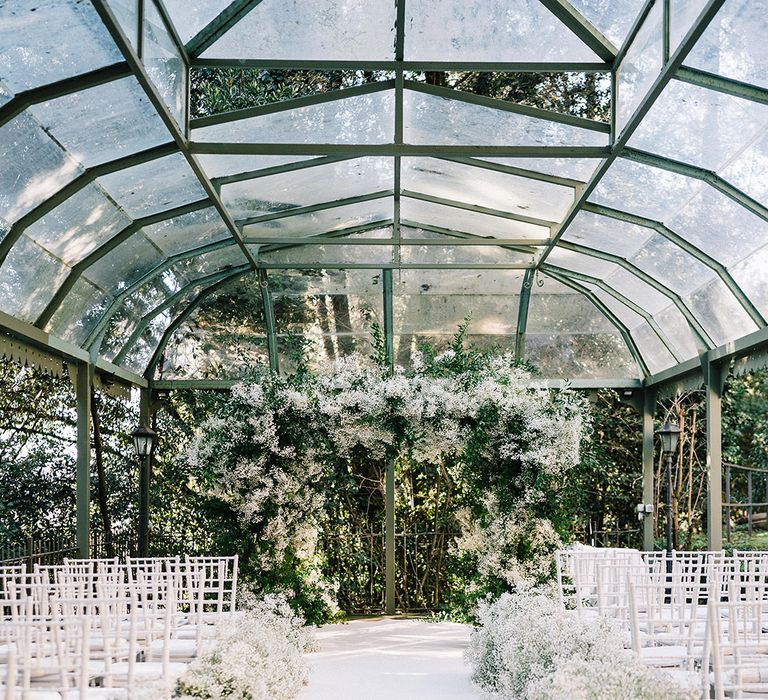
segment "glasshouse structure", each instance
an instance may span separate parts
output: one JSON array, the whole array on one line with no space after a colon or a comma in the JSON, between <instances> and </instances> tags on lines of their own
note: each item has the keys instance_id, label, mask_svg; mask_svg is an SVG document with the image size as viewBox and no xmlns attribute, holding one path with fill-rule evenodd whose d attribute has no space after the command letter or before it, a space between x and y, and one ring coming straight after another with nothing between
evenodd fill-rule
<instances>
[{"instance_id":1,"label":"glasshouse structure","mask_svg":"<svg viewBox=\"0 0 768 700\"><path fill-rule=\"evenodd\" d=\"M768 366L768 50L765 40L768 5L762 0L494 0L469 2L417 0L197 0L13 0L0 4L0 356L61 374L64 362L77 391L77 547L84 558L90 553L91 387L118 394L140 390L142 423L148 424L159 391L229 389L256 363L290 374L297 338L314 368L354 352L369 352L371 319L380 324L388 365L408 366L422 341L445 348L461 323L468 323L466 339L479 348L500 348L537 369L547 386L615 390L643 415L642 503L655 503L654 418L657 400L687 387L705 388L708 550L723 547L722 395L726 378ZM228 71L338 75L339 79L238 104L235 99L216 109L204 81ZM552 99L547 107L462 86L507 74L550 77L572 101ZM236 293L254 313L248 327L224 336L200 319L217 297ZM387 514L387 608L392 610L394 513ZM291 311L296 299L331 298L332 304L299 317ZM653 523L644 518L644 549L654 549ZM148 469L142 472L143 499L150 487ZM388 499L394 490L393 466L388 472Z\"/></svg>"}]
</instances>

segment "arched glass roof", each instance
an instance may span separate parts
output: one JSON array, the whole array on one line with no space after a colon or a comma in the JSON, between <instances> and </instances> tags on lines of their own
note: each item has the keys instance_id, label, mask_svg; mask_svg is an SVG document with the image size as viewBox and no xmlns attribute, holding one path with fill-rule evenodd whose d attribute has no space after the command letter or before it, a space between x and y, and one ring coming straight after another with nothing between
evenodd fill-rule
<instances>
[{"instance_id":1,"label":"arched glass roof","mask_svg":"<svg viewBox=\"0 0 768 700\"><path fill-rule=\"evenodd\" d=\"M641 382L746 338L763 337L768 315L768 59L766 0L478 0L471 2L420 0L196 0L18 0L0 5L0 306L4 328L38 327L60 343L150 379L232 378L256 358L289 367L291 342L302 337L318 361L368 349L367 322L387 316L395 359L406 364L421 340L444 343L470 313L469 337L478 345L508 348L538 366L546 377L612 383ZM368 76L355 85L222 113L192 116L191 72L216 67L345 71ZM425 72L455 75L470 71L590 75L610 86L610 116L605 122L417 80ZM226 335L213 307L218 294L242 300L252 310L252 323Z\"/></svg>"}]
</instances>

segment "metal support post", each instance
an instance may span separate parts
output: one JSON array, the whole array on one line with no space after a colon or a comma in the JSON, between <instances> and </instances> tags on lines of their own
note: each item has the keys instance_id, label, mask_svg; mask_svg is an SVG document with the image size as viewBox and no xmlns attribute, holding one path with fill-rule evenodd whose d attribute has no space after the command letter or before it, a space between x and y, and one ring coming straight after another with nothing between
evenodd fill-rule
<instances>
[{"instance_id":1,"label":"metal support post","mask_svg":"<svg viewBox=\"0 0 768 700\"><path fill-rule=\"evenodd\" d=\"M149 557L149 501L151 466L151 456L140 458L139 481L139 516L138 539L138 553L140 557ZM150 408L151 400L151 393L149 389L142 388L140 392L140 425L149 427L151 412Z\"/></svg>"},{"instance_id":2,"label":"metal support post","mask_svg":"<svg viewBox=\"0 0 768 700\"><path fill-rule=\"evenodd\" d=\"M385 604L385 612L392 615L396 609L395 570L395 462L393 455L386 458L385 491L385 567L386 571ZM394 369L393 324L393 304L392 273L391 269L382 270L384 302L384 320L383 324L387 362L390 369Z\"/></svg>"},{"instance_id":3,"label":"metal support post","mask_svg":"<svg viewBox=\"0 0 768 700\"><path fill-rule=\"evenodd\" d=\"M721 550L723 545L722 528L723 513L722 508L722 427L721 423L722 415L722 398L725 375L723 368L720 364L707 360L704 367L706 382L706 431L708 488L707 511L708 547L710 551Z\"/></svg>"},{"instance_id":4,"label":"metal support post","mask_svg":"<svg viewBox=\"0 0 768 700\"><path fill-rule=\"evenodd\" d=\"M643 421L642 456L643 474L643 504L654 504L654 418L656 402L655 392L651 389L647 389L644 393L643 400L643 410L642 415ZM646 512L643 521L643 548L647 551L654 551L654 514Z\"/></svg>"},{"instance_id":5,"label":"metal support post","mask_svg":"<svg viewBox=\"0 0 768 700\"><path fill-rule=\"evenodd\" d=\"M81 558L88 558L90 554L90 537L89 533L90 509L90 492L91 438L90 427L91 421L90 408L91 386L91 366L87 363L78 363L76 371L77 445L76 478L76 539L78 554Z\"/></svg>"}]
</instances>

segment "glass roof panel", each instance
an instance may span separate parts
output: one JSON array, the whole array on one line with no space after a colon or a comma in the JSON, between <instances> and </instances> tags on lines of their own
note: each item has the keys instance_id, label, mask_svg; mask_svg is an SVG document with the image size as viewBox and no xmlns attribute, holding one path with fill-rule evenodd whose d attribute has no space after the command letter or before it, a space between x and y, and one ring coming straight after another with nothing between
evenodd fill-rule
<instances>
[{"instance_id":1,"label":"glass roof panel","mask_svg":"<svg viewBox=\"0 0 768 700\"><path fill-rule=\"evenodd\" d=\"M498 238L527 238L540 241L548 239L550 235L550 229L543 226L433 203L402 196L400 204L400 214L402 223L428 225L484 237L490 236Z\"/></svg>"},{"instance_id":2,"label":"glass roof panel","mask_svg":"<svg viewBox=\"0 0 768 700\"><path fill-rule=\"evenodd\" d=\"M183 128L185 121L186 102L185 91L186 87L185 66L181 54L177 48L165 23L153 2L145 2L143 29L144 38L142 59L147 73L171 112L179 126Z\"/></svg>"},{"instance_id":3,"label":"glass roof panel","mask_svg":"<svg viewBox=\"0 0 768 700\"><path fill-rule=\"evenodd\" d=\"M26 235L22 235L9 252L0 270L0 310L33 324L52 298L56 290L67 276L70 270L58 260L49 254Z\"/></svg>"},{"instance_id":4,"label":"glass roof panel","mask_svg":"<svg viewBox=\"0 0 768 700\"><path fill-rule=\"evenodd\" d=\"M364 3L327 0L262 0L241 20L201 55L205 57L260 58L305 60L309 59L336 60L385 60L394 58L394 32L396 8L392 0L369 0Z\"/></svg>"},{"instance_id":5,"label":"glass roof panel","mask_svg":"<svg viewBox=\"0 0 768 700\"><path fill-rule=\"evenodd\" d=\"M574 201L574 189L550 183L487 170L479 170L475 167L450 161L431 158L413 158L403 157L401 161L401 189L482 206L524 216L555 222L561 221Z\"/></svg>"},{"instance_id":6,"label":"glass roof panel","mask_svg":"<svg viewBox=\"0 0 768 700\"><path fill-rule=\"evenodd\" d=\"M133 235L92 265L85 271L85 276L104 290L114 296L131 285L164 260L163 254L142 235Z\"/></svg>"},{"instance_id":7,"label":"glass roof panel","mask_svg":"<svg viewBox=\"0 0 768 700\"><path fill-rule=\"evenodd\" d=\"M622 295L654 316L672 303L670 298L628 270L618 266L604 281Z\"/></svg>"},{"instance_id":8,"label":"glass roof panel","mask_svg":"<svg viewBox=\"0 0 768 700\"><path fill-rule=\"evenodd\" d=\"M216 242L230 237L231 233L214 207L210 207L166 220L142 229L144 235L167 256L173 256L197 247Z\"/></svg>"},{"instance_id":9,"label":"glass roof panel","mask_svg":"<svg viewBox=\"0 0 768 700\"><path fill-rule=\"evenodd\" d=\"M49 251L69 265L74 265L131 223L131 219L109 199L97 185L88 185L26 229L26 233Z\"/></svg>"},{"instance_id":10,"label":"glass roof panel","mask_svg":"<svg viewBox=\"0 0 768 700\"><path fill-rule=\"evenodd\" d=\"M0 128L0 152L3 156L3 164L0 170L0 216L11 224L50 197L82 172L77 163L49 138L28 112L24 112Z\"/></svg>"},{"instance_id":11,"label":"glass roof panel","mask_svg":"<svg viewBox=\"0 0 768 700\"><path fill-rule=\"evenodd\" d=\"M384 197L375 200L336 207L315 212L277 219L243 227L243 234L247 237L299 237L310 236L362 225L373 222L388 221L393 218L393 197Z\"/></svg>"},{"instance_id":12,"label":"glass roof panel","mask_svg":"<svg viewBox=\"0 0 768 700\"><path fill-rule=\"evenodd\" d=\"M134 218L142 217L206 198L206 194L197 178L182 154L173 154L168 156L112 173L98 178L99 183L121 207Z\"/></svg>"},{"instance_id":13,"label":"glass roof panel","mask_svg":"<svg viewBox=\"0 0 768 700\"><path fill-rule=\"evenodd\" d=\"M505 247L456 245L451 243L456 238L421 230L402 227L401 236L407 238L429 239L443 241L445 245L405 245L400 248L400 258L403 263L422 263L426 264L445 263L457 264L472 263L481 263L517 265L528 265L533 262L533 253L514 250Z\"/></svg>"},{"instance_id":14,"label":"glass roof panel","mask_svg":"<svg viewBox=\"0 0 768 700\"><path fill-rule=\"evenodd\" d=\"M108 5L116 19L122 31L129 41L134 50L137 48L138 23L138 0L106 0L106 4Z\"/></svg>"},{"instance_id":15,"label":"glass roof panel","mask_svg":"<svg viewBox=\"0 0 768 700\"><path fill-rule=\"evenodd\" d=\"M333 101L222 123L193 130L193 140L200 142L271 143L353 143L361 144L392 143L394 139L394 89L371 94L342 97Z\"/></svg>"},{"instance_id":16,"label":"glass roof panel","mask_svg":"<svg viewBox=\"0 0 768 700\"><path fill-rule=\"evenodd\" d=\"M426 61L447 60L506 62L543 61L576 61L599 62L599 58L537 0L492 0L465 2L454 0L436 3L431 0L409 0L406 6L405 60L422 60Z\"/></svg>"},{"instance_id":17,"label":"glass roof panel","mask_svg":"<svg viewBox=\"0 0 768 700\"><path fill-rule=\"evenodd\" d=\"M12 92L5 85L0 82L0 107L1 107L11 100L13 96Z\"/></svg>"},{"instance_id":18,"label":"glass roof panel","mask_svg":"<svg viewBox=\"0 0 768 700\"><path fill-rule=\"evenodd\" d=\"M630 331L631 336L642 355L649 369L653 373L660 372L677 364L676 360L659 338L647 322L644 323Z\"/></svg>"},{"instance_id":19,"label":"glass roof panel","mask_svg":"<svg viewBox=\"0 0 768 700\"><path fill-rule=\"evenodd\" d=\"M691 28L706 4L706 0L670 0L670 54L674 54L687 33Z\"/></svg>"},{"instance_id":20,"label":"glass roof panel","mask_svg":"<svg viewBox=\"0 0 768 700\"><path fill-rule=\"evenodd\" d=\"M221 189L222 199L236 220L334 200L363 195L384 190L392 189L394 181L394 163L392 158L376 157L366 157L337 162L306 169L274 175L223 185Z\"/></svg>"},{"instance_id":21,"label":"glass roof panel","mask_svg":"<svg viewBox=\"0 0 768 700\"><path fill-rule=\"evenodd\" d=\"M515 145L554 146L576 145L587 146L603 146L608 144L608 137L606 133L520 114L513 112L406 89L404 93L404 140L409 144L510 146Z\"/></svg>"},{"instance_id":22,"label":"glass roof panel","mask_svg":"<svg viewBox=\"0 0 768 700\"><path fill-rule=\"evenodd\" d=\"M618 48L623 44L636 18L644 4L643 0L571 0L570 4L575 8L600 31Z\"/></svg>"},{"instance_id":23,"label":"glass roof panel","mask_svg":"<svg viewBox=\"0 0 768 700\"><path fill-rule=\"evenodd\" d=\"M257 246L250 246L260 262L275 264L285 264L289 263L302 264L357 264L361 263L370 264L385 264L393 262L393 249L391 245L354 245L354 239L389 239L392 235L391 228L386 228L343 237L350 243L343 245L324 245L316 244L291 246L277 250L265 252L259 252Z\"/></svg>"},{"instance_id":24,"label":"glass roof panel","mask_svg":"<svg viewBox=\"0 0 768 700\"><path fill-rule=\"evenodd\" d=\"M671 305L654 315L654 319L659 327L674 345L683 361L698 356L703 349L702 344L695 335L690 325L676 306Z\"/></svg>"},{"instance_id":25,"label":"glass roof panel","mask_svg":"<svg viewBox=\"0 0 768 700\"><path fill-rule=\"evenodd\" d=\"M729 78L757 85L763 87L768 87L768 73L765 69L768 59L768 47L765 40L765 28L766 6L764 0L751 0L747 2L740 0L726 0L723 7L709 25L686 60L686 64L698 68Z\"/></svg>"},{"instance_id":26,"label":"glass roof panel","mask_svg":"<svg viewBox=\"0 0 768 700\"><path fill-rule=\"evenodd\" d=\"M192 3L187 0L164 0L164 4L177 31L182 41L186 43L211 22L217 18L219 14L231 4L231 0L205 0Z\"/></svg>"},{"instance_id":27,"label":"glass roof panel","mask_svg":"<svg viewBox=\"0 0 768 700\"><path fill-rule=\"evenodd\" d=\"M261 155L222 155L200 154L195 156L209 178L216 178L280 166L289 163L310 160L316 156L283 156Z\"/></svg>"},{"instance_id":28,"label":"glass roof panel","mask_svg":"<svg viewBox=\"0 0 768 700\"><path fill-rule=\"evenodd\" d=\"M241 249L233 240L233 244L174 263L169 269L166 276L172 276L187 281L194 280L206 275L213 274L219 271L239 266L245 263L246 259Z\"/></svg>"},{"instance_id":29,"label":"glass roof panel","mask_svg":"<svg viewBox=\"0 0 768 700\"><path fill-rule=\"evenodd\" d=\"M618 76L617 125L620 132L643 99L660 73L663 63L663 3L655 3L637 34L619 67Z\"/></svg>"},{"instance_id":30,"label":"glass roof panel","mask_svg":"<svg viewBox=\"0 0 768 700\"><path fill-rule=\"evenodd\" d=\"M0 3L0 79L15 92L34 88L122 61L122 55L108 33L91 3L78 0L13 0Z\"/></svg>"},{"instance_id":31,"label":"glass roof panel","mask_svg":"<svg viewBox=\"0 0 768 700\"><path fill-rule=\"evenodd\" d=\"M634 265L643 270L672 290L682 295L688 294L716 276L715 271L705 265L673 243L660 235L654 235L645 244L630 260Z\"/></svg>"},{"instance_id":32,"label":"glass roof panel","mask_svg":"<svg viewBox=\"0 0 768 700\"><path fill-rule=\"evenodd\" d=\"M555 247L547 258L547 263L568 270L598 278L605 278L618 269L618 265L616 263L592 256L569 250L558 246Z\"/></svg>"},{"instance_id":33,"label":"glass roof panel","mask_svg":"<svg viewBox=\"0 0 768 700\"><path fill-rule=\"evenodd\" d=\"M731 268L731 272L735 281L764 316L768 316L768 276L766 272L768 268L768 246L753 252L740 263Z\"/></svg>"},{"instance_id":34,"label":"glass roof panel","mask_svg":"<svg viewBox=\"0 0 768 700\"><path fill-rule=\"evenodd\" d=\"M67 341L80 346L95 327L108 306L112 299L95 286L81 277L76 282L71 291L67 294L62 303L46 327L47 331Z\"/></svg>"},{"instance_id":35,"label":"glass roof panel","mask_svg":"<svg viewBox=\"0 0 768 700\"><path fill-rule=\"evenodd\" d=\"M764 205L768 207L768 178L766 174L768 170L768 135L764 135L745 150L726 167L720 173L727 181Z\"/></svg>"},{"instance_id":36,"label":"glass roof panel","mask_svg":"<svg viewBox=\"0 0 768 700\"><path fill-rule=\"evenodd\" d=\"M715 343L719 345L756 331L758 327L750 318L744 309L720 279L715 279L689 296L689 306L696 317Z\"/></svg>"},{"instance_id":37,"label":"glass roof panel","mask_svg":"<svg viewBox=\"0 0 768 700\"><path fill-rule=\"evenodd\" d=\"M135 78L130 77L74 93L30 107L30 111L40 123L74 158L87 167L95 165L153 147L171 140L168 131Z\"/></svg>"},{"instance_id":38,"label":"glass roof panel","mask_svg":"<svg viewBox=\"0 0 768 700\"><path fill-rule=\"evenodd\" d=\"M483 157L483 160L551 175L587 182L602 161L598 159L572 158L531 158Z\"/></svg>"},{"instance_id":39,"label":"glass roof panel","mask_svg":"<svg viewBox=\"0 0 768 700\"><path fill-rule=\"evenodd\" d=\"M741 152L746 145L765 132L768 121L768 106L697 86L673 80L659 97L629 141L630 146L712 170L719 170L723 165Z\"/></svg>"},{"instance_id":40,"label":"glass roof panel","mask_svg":"<svg viewBox=\"0 0 768 700\"><path fill-rule=\"evenodd\" d=\"M580 211L566 230L562 240L621 256L625 258L634 254L655 233L652 229L586 211Z\"/></svg>"}]
</instances>

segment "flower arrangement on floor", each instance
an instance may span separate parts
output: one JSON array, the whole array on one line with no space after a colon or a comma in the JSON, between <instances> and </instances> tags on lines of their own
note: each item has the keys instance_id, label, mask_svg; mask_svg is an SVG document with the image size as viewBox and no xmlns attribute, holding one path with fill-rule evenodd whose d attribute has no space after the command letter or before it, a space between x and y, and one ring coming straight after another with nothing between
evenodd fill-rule
<instances>
[{"instance_id":1,"label":"flower arrangement on floor","mask_svg":"<svg viewBox=\"0 0 768 700\"><path fill-rule=\"evenodd\" d=\"M264 591L290 588L309 622L321 622L337 612L334 584L323 576L324 555L320 534L344 527L344 512L338 512L340 495L357 478L372 485L365 503L381 495L382 466L388 457L408 466L421 465L417 478L429 479L438 473L454 499L441 507L452 531L461 528L464 534L449 553L458 572L451 587L467 611L487 592L499 593L523 582L541 582L551 575L551 554L562 544L550 519L559 508L558 493L578 459L586 412L583 399L571 390L550 390L509 354L483 353L462 349L462 330L449 351L417 353L411 370L389 368L358 356L346 357L318 374L304 368L289 377L265 371L254 379L235 386L214 416L202 424L189 451L190 485L231 513L232 541L252 579L260 581Z\"/></svg>"},{"instance_id":2,"label":"flower arrangement on floor","mask_svg":"<svg viewBox=\"0 0 768 700\"><path fill-rule=\"evenodd\" d=\"M699 697L699 689L684 689L665 671L646 667L626 648L623 636L609 621L602 618L586 620L563 608L555 598L546 592L530 590L503 594L497 599L481 602L478 613L479 625L475 628L466 656L473 669L473 680L484 692L488 700L625 700L694 700Z\"/></svg>"},{"instance_id":3,"label":"flower arrangement on floor","mask_svg":"<svg viewBox=\"0 0 768 700\"><path fill-rule=\"evenodd\" d=\"M173 697L187 699L192 698L210 700L225 698L248 700L292 700L308 679L307 667L302 654L314 649L314 642L304 620L294 614L285 597L280 595L267 595L262 600L250 599L237 619L220 624L213 635L206 642L202 652L179 681Z\"/></svg>"}]
</instances>

